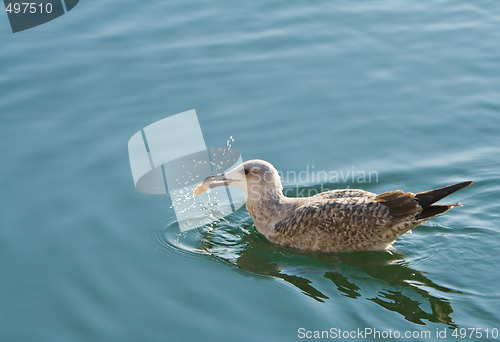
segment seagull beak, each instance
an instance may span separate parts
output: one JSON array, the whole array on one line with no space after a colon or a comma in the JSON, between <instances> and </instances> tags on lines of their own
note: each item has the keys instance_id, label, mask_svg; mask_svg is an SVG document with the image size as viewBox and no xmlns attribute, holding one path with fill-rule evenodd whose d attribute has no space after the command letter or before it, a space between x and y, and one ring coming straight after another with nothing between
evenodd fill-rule
<instances>
[{"instance_id":1,"label":"seagull beak","mask_svg":"<svg viewBox=\"0 0 500 342\"><path fill-rule=\"evenodd\" d=\"M235 179L228 179L225 174L221 174L221 175L214 176L210 176L204 179L203 183L201 184L209 183L209 188L212 188L220 186L225 186L230 185L230 184L235 182L239 182L239 180Z\"/></svg>"},{"instance_id":2,"label":"seagull beak","mask_svg":"<svg viewBox=\"0 0 500 342\"><path fill-rule=\"evenodd\" d=\"M207 191L212 188L223 186L231 185L232 183L239 182L239 180L226 178L226 174L223 174L215 176L210 176L204 179L205 180L194 189L194 195L199 195Z\"/></svg>"}]
</instances>

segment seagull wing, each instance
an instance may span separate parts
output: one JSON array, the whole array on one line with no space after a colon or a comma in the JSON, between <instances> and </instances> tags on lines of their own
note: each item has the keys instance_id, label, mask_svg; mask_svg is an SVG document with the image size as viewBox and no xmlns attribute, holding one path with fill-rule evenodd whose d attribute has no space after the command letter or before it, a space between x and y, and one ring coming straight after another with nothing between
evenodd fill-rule
<instances>
[{"instance_id":1,"label":"seagull wing","mask_svg":"<svg viewBox=\"0 0 500 342\"><path fill-rule=\"evenodd\" d=\"M365 192L359 197L343 196L326 198L320 194L312 197L306 202L294 210L291 215L275 224L276 239L284 241L295 241L291 245L300 244L299 248L337 251L361 249L382 249L401 235L415 226L418 222L417 215L423 210L412 193L397 190L383 193L379 195Z\"/></svg>"},{"instance_id":2,"label":"seagull wing","mask_svg":"<svg viewBox=\"0 0 500 342\"><path fill-rule=\"evenodd\" d=\"M313 196L316 199L326 199L345 198L372 197L376 196L375 194L370 192L359 189L341 189L337 190L332 190L323 192Z\"/></svg>"}]
</instances>

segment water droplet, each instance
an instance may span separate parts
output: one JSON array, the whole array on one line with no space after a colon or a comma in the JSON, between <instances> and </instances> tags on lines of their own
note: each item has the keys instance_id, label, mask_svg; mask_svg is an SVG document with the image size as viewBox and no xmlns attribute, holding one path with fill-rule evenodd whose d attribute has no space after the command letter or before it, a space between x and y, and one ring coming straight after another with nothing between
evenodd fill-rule
<instances>
[{"instance_id":1,"label":"water droplet","mask_svg":"<svg viewBox=\"0 0 500 342\"><path fill-rule=\"evenodd\" d=\"M233 136L230 136L226 143L227 147L231 148L232 146L232 142L233 144L234 140Z\"/></svg>"}]
</instances>

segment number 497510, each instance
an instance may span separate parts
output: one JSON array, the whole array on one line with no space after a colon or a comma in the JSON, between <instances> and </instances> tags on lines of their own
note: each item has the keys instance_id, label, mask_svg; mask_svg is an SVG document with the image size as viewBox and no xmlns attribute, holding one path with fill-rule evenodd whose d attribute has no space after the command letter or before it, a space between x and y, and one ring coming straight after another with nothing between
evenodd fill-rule
<instances>
[{"instance_id":1,"label":"number 497510","mask_svg":"<svg viewBox=\"0 0 500 342\"><path fill-rule=\"evenodd\" d=\"M16 14L21 13L25 14L27 13L34 14L38 13L39 14L45 13L50 14L53 9L52 5L49 1L45 4L41 4L25 2L20 3L16 2L9 2L6 7L6 12L10 13L14 13Z\"/></svg>"},{"instance_id":2,"label":"number 497510","mask_svg":"<svg viewBox=\"0 0 500 342\"><path fill-rule=\"evenodd\" d=\"M477 339L486 338L498 338L499 334L499 330L496 328L491 329L485 328L457 328L452 331L452 336L458 339L459 338L463 339L466 338L473 338Z\"/></svg>"}]
</instances>

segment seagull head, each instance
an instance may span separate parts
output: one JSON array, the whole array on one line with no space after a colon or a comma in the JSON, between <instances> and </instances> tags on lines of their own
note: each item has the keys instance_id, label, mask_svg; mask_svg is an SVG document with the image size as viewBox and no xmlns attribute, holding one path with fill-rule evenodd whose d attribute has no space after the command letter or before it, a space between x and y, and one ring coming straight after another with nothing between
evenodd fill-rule
<instances>
[{"instance_id":1,"label":"seagull head","mask_svg":"<svg viewBox=\"0 0 500 342\"><path fill-rule=\"evenodd\" d=\"M249 160L237 166L231 170L221 175L207 177L194 191L195 195L201 194L211 188L220 186L233 185L245 191L247 195L247 201L262 201L269 197L283 197L281 180L277 170L271 163L261 160Z\"/></svg>"}]
</instances>

